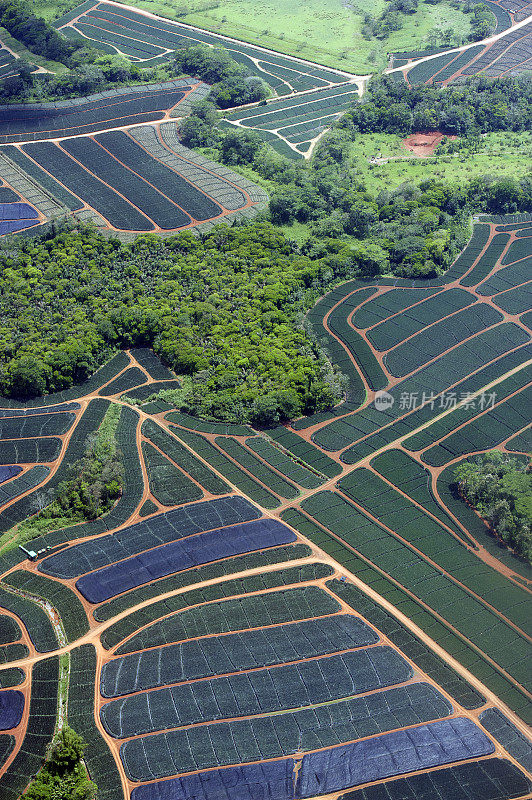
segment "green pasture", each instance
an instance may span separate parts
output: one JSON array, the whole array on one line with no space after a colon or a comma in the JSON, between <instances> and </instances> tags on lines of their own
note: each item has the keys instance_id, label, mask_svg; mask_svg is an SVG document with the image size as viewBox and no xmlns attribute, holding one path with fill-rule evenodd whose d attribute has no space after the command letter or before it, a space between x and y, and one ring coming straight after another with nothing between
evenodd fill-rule
<instances>
[{"instance_id":1,"label":"green pasture","mask_svg":"<svg viewBox=\"0 0 532 800\"><path fill-rule=\"evenodd\" d=\"M360 134L351 146L351 162L354 175L364 180L368 190L374 192L395 187L406 182L418 183L429 178L434 178L450 182L458 182L470 179L479 175L493 175L500 177L508 174L518 179L530 172L532 149L532 133L528 132L517 133L497 132L486 134L482 138L477 152L463 151L453 155L433 156L426 158L418 158L413 156L403 147L401 137L394 134ZM369 163L372 158L392 159L382 164Z\"/></svg>"},{"instance_id":2,"label":"green pasture","mask_svg":"<svg viewBox=\"0 0 532 800\"><path fill-rule=\"evenodd\" d=\"M455 35L467 36L470 30L470 20L467 14L450 6L447 1L434 5L422 0L415 15L402 15L403 28L382 41L374 37L366 41L361 34L365 12L377 18L387 7L386 0L361 0L345 6L341 0L263 0L257 3L246 0L190 0L186 3L179 0L132 0L129 4L161 16L195 25L208 30L336 68L362 74L383 70L387 62L387 52L419 48L429 44L428 35L430 31L451 29ZM76 5L76 0L34 0L33 6L38 14L51 21Z\"/></svg>"}]
</instances>

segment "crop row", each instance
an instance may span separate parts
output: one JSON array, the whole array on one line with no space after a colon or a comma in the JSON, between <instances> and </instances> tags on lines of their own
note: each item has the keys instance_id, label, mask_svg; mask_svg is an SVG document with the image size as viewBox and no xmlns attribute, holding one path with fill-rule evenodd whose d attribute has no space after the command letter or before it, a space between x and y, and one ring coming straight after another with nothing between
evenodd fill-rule
<instances>
[{"instance_id":1,"label":"crop row","mask_svg":"<svg viewBox=\"0 0 532 800\"><path fill-rule=\"evenodd\" d=\"M17 667L10 667L0 670L0 687L2 689L14 686L19 685L24 681L25 677L23 670ZM24 654L27 655L28 651Z\"/></svg>"},{"instance_id":2,"label":"crop row","mask_svg":"<svg viewBox=\"0 0 532 800\"><path fill-rule=\"evenodd\" d=\"M0 664L5 664L23 659L29 655L29 651L27 646L19 642L15 643L11 643L6 645L0 646Z\"/></svg>"},{"instance_id":3,"label":"crop row","mask_svg":"<svg viewBox=\"0 0 532 800\"><path fill-rule=\"evenodd\" d=\"M61 440L54 437L49 438L20 440L3 440L0 456L0 464L12 464L40 462L52 462L58 458L61 448Z\"/></svg>"},{"instance_id":4,"label":"crop row","mask_svg":"<svg viewBox=\"0 0 532 800\"><path fill-rule=\"evenodd\" d=\"M266 628L214 636L156 648L152 647L147 651L124 656L106 664L103 671L100 690L103 696L113 698L163 686L298 661L361 647L376 642L377 637L371 629L351 614L317 619L304 620Z\"/></svg>"},{"instance_id":5,"label":"crop row","mask_svg":"<svg viewBox=\"0 0 532 800\"><path fill-rule=\"evenodd\" d=\"M489 225L482 223L477 223L473 225L473 231L471 239L445 274L444 278L444 282L449 282L461 278L468 269L470 269L479 257L483 249L487 243L490 235L490 229Z\"/></svg>"},{"instance_id":6,"label":"crop row","mask_svg":"<svg viewBox=\"0 0 532 800\"><path fill-rule=\"evenodd\" d=\"M385 355L384 360L388 369L394 376L401 377L424 366L426 363L467 339L502 321L503 317L500 313L487 304L481 303L459 311L451 317L435 323L429 327L423 329L407 341L400 344Z\"/></svg>"},{"instance_id":7,"label":"crop row","mask_svg":"<svg viewBox=\"0 0 532 800\"><path fill-rule=\"evenodd\" d=\"M373 405L356 414L332 422L313 435L313 440L320 446L332 451L344 448L368 434L375 433L375 437L367 438L363 445L356 445L341 455L344 463L354 463L374 450L417 427L442 413L440 393L452 386L458 397L462 391L472 393L488 384L487 375L492 380L499 375L502 364L516 366L527 358L529 338L523 329L512 323L503 323L494 328L479 334L473 339L458 346L404 380L389 392L396 401L392 407L380 412ZM383 431L378 430L392 422L396 423ZM509 353L505 359L500 358L514 348L516 353ZM486 367L487 362L501 360ZM406 406L401 400L402 396L407 399ZM517 351L520 345L527 345ZM432 402L431 397L438 398Z\"/></svg>"},{"instance_id":8,"label":"crop row","mask_svg":"<svg viewBox=\"0 0 532 800\"><path fill-rule=\"evenodd\" d=\"M515 395L472 421L458 431L449 435L439 443L424 453L422 457L424 461L432 466L441 466L462 455L472 452L491 449L530 423L529 411L532 400L532 386L528 386L520 391Z\"/></svg>"},{"instance_id":9,"label":"crop row","mask_svg":"<svg viewBox=\"0 0 532 800\"><path fill-rule=\"evenodd\" d=\"M76 416L72 413L54 413L52 414L42 414L35 416L26 416L13 419L5 419L0 422L0 439L32 439L38 437L56 435L56 436L65 434L71 428Z\"/></svg>"},{"instance_id":10,"label":"crop row","mask_svg":"<svg viewBox=\"0 0 532 800\"><path fill-rule=\"evenodd\" d=\"M510 233L496 233L493 237L483 255L479 258L471 271L460 280L460 284L467 287L475 286L483 281L495 266L500 258L510 238Z\"/></svg>"},{"instance_id":11,"label":"crop row","mask_svg":"<svg viewBox=\"0 0 532 800\"><path fill-rule=\"evenodd\" d=\"M511 45L497 61L491 63L483 72L484 75L491 77L499 77L511 71L512 75L529 71L532 61L531 49L532 33Z\"/></svg>"},{"instance_id":12,"label":"crop row","mask_svg":"<svg viewBox=\"0 0 532 800\"><path fill-rule=\"evenodd\" d=\"M306 489L314 489L321 485L325 479L299 463L278 447L273 446L263 437L256 436L246 440L246 446L255 452L261 459L277 469L281 473Z\"/></svg>"},{"instance_id":13,"label":"crop row","mask_svg":"<svg viewBox=\"0 0 532 800\"><path fill-rule=\"evenodd\" d=\"M116 48L136 59L150 60L167 50L169 58L173 50L201 43L216 47L224 46L235 59L244 64L253 72L278 89L289 91L289 86L298 91L327 84L345 82L347 76L339 74L320 66L301 63L247 44L227 39L165 19L152 17L150 19L130 8L120 8L104 3L93 3L75 24L75 28L83 35ZM58 28L68 23L68 17L63 17L55 23ZM277 77L273 78L268 73L272 73Z\"/></svg>"},{"instance_id":14,"label":"crop row","mask_svg":"<svg viewBox=\"0 0 532 800\"><path fill-rule=\"evenodd\" d=\"M484 704L485 698L429 648L422 640L418 638L404 625L362 591L350 583L332 579L327 585L341 600L351 606L381 632L407 656L421 670L441 687L463 707L467 709L478 708Z\"/></svg>"},{"instance_id":15,"label":"crop row","mask_svg":"<svg viewBox=\"0 0 532 800\"><path fill-rule=\"evenodd\" d=\"M425 328L437 322L446 316L462 310L474 303L474 297L469 293L461 289L456 288L438 292L435 296L424 299L423 295L415 290L393 290L385 295L383 301L387 298L398 301L402 300L402 293L409 293L410 301L417 304L410 308L392 310L391 313L396 315L379 323L368 331L368 337L372 345L379 351L384 351L395 347L408 337L418 334Z\"/></svg>"},{"instance_id":16,"label":"crop row","mask_svg":"<svg viewBox=\"0 0 532 800\"><path fill-rule=\"evenodd\" d=\"M140 87L126 87L99 94L94 94L76 101L69 100L52 103L17 104L4 106L0 118L0 143L23 141L30 139L56 138L93 132L108 127L119 127L127 124L147 122L162 118L167 110L176 105L190 86L187 81L177 80L164 83Z\"/></svg>"},{"instance_id":17,"label":"crop row","mask_svg":"<svg viewBox=\"0 0 532 800\"><path fill-rule=\"evenodd\" d=\"M215 200L224 208L228 210L236 210L242 208L246 203L246 199L243 193L219 176L193 163L188 162L167 149L160 141L155 130L151 125L135 128L130 135L154 157L176 172L182 179L187 181Z\"/></svg>"},{"instance_id":18,"label":"crop row","mask_svg":"<svg viewBox=\"0 0 532 800\"><path fill-rule=\"evenodd\" d=\"M313 468L330 478L334 477L341 472L341 467L332 459L312 444L304 440L294 432L282 426L268 431L269 437L286 449L299 459Z\"/></svg>"},{"instance_id":19,"label":"crop row","mask_svg":"<svg viewBox=\"0 0 532 800\"><path fill-rule=\"evenodd\" d=\"M408 450L415 451L421 450L431 446L438 440L455 432L460 436L462 430L466 432L466 428L457 431L458 426L476 419L493 404L492 400L499 403L511 394L526 386L530 379L527 370L523 368L496 384L493 391L494 397L490 397L490 393L486 393L483 400L481 395L470 403L466 403L422 430L405 440L403 444Z\"/></svg>"},{"instance_id":20,"label":"crop row","mask_svg":"<svg viewBox=\"0 0 532 800\"><path fill-rule=\"evenodd\" d=\"M85 169L54 143L46 142L40 142L23 147L24 151L45 168L70 190L77 193L112 225L117 229L128 230L146 231L153 230L153 223L134 206Z\"/></svg>"},{"instance_id":21,"label":"crop row","mask_svg":"<svg viewBox=\"0 0 532 800\"><path fill-rule=\"evenodd\" d=\"M287 664L190 682L142 693L111 701L102 707L100 717L105 728L114 738L124 738L145 733L220 719L227 719L299 708L349 697L406 681L413 675L410 666L389 646L377 646L371 648L324 656L296 663ZM159 768L152 762L150 775L140 774L131 767L138 759L134 754L147 745L147 740L127 744L121 748L121 756L133 779L142 780L174 773L176 768L167 773L160 758ZM151 752L153 758L161 748L155 746Z\"/></svg>"},{"instance_id":22,"label":"crop row","mask_svg":"<svg viewBox=\"0 0 532 800\"><path fill-rule=\"evenodd\" d=\"M121 397L121 399L127 398L144 402L154 395L157 395L160 391L169 390L177 390L180 386L180 382L174 379L172 380L152 382L126 391Z\"/></svg>"},{"instance_id":23,"label":"crop row","mask_svg":"<svg viewBox=\"0 0 532 800\"><path fill-rule=\"evenodd\" d=\"M447 80L460 71L463 67L471 62L473 58L480 54L484 48L484 45L477 45L476 47L472 47L456 55L451 62L437 73L434 76L432 83L437 85L442 83Z\"/></svg>"},{"instance_id":24,"label":"crop row","mask_svg":"<svg viewBox=\"0 0 532 800\"><path fill-rule=\"evenodd\" d=\"M0 408L0 418L20 418L48 413L53 414L67 412L79 411L81 407L79 403L75 402L70 402L47 407L45 406L40 408L31 406L18 408ZM47 398L39 398L44 402ZM2 397L2 402L6 399Z\"/></svg>"},{"instance_id":25,"label":"crop row","mask_svg":"<svg viewBox=\"0 0 532 800\"><path fill-rule=\"evenodd\" d=\"M511 439L506 444L506 449L510 451L528 453L532 450L532 429L529 428Z\"/></svg>"},{"instance_id":26,"label":"crop row","mask_svg":"<svg viewBox=\"0 0 532 800\"><path fill-rule=\"evenodd\" d=\"M439 523L432 519L421 509L416 507L405 497L367 469L360 467L338 482L339 488L352 500L360 505L364 511L406 541L477 595L524 630L530 632L530 623L527 607L528 596L525 590L518 587L496 571L489 569L459 541L444 530ZM458 602L463 592L462 588L458 592L449 586L449 600L453 595ZM419 576L412 568L412 579L428 574L420 564ZM500 647L492 646L491 650L496 660L501 657ZM513 641L514 635L502 628L501 636ZM523 644L517 636L515 643L516 650L523 652ZM463 607L473 608L466 595L463 599ZM464 628L469 627L464 619ZM521 673L521 680L527 679Z\"/></svg>"},{"instance_id":27,"label":"crop row","mask_svg":"<svg viewBox=\"0 0 532 800\"><path fill-rule=\"evenodd\" d=\"M363 330L375 326L387 320L390 316L397 314L413 304L421 302L441 292L443 287L423 290L408 288L390 288L385 293L374 296L375 290L368 294L368 298L352 316L353 326Z\"/></svg>"},{"instance_id":28,"label":"crop row","mask_svg":"<svg viewBox=\"0 0 532 800\"><path fill-rule=\"evenodd\" d=\"M57 639L52 625L46 612L35 603L25 598L8 591L4 588L0 588L0 607L8 610L15 614L22 620L35 647L40 652L49 652L57 648Z\"/></svg>"},{"instance_id":29,"label":"crop row","mask_svg":"<svg viewBox=\"0 0 532 800\"><path fill-rule=\"evenodd\" d=\"M125 654L151 647L161 646L193 638L225 633L307 619L337 613L341 606L318 586L304 586L264 594L232 598L183 610L149 625L118 648L117 653ZM114 671L114 667L107 665L106 671Z\"/></svg>"},{"instance_id":30,"label":"crop row","mask_svg":"<svg viewBox=\"0 0 532 800\"><path fill-rule=\"evenodd\" d=\"M108 397L128 390L139 385L146 383L147 378L143 372L137 367L130 367L106 386L101 388L97 394L101 396Z\"/></svg>"},{"instance_id":31,"label":"crop row","mask_svg":"<svg viewBox=\"0 0 532 800\"><path fill-rule=\"evenodd\" d=\"M4 645L16 641L21 638L22 634L21 629L16 620L9 616L4 614L0 614L0 645Z\"/></svg>"},{"instance_id":32,"label":"crop row","mask_svg":"<svg viewBox=\"0 0 532 800\"><path fill-rule=\"evenodd\" d=\"M469 66L463 69L463 75L467 76L476 74L486 69L500 56L504 53L506 49L517 43L525 45L524 53L528 52L526 45L526 41L532 30L532 23L529 24L516 30L511 30L504 36L492 43L481 57ZM513 59L509 59L509 68L511 67ZM520 58L518 62L524 59Z\"/></svg>"},{"instance_id":33,"label":"crop row","mask_svg":"<svg viewBox=\"0 0 532 800\"><path fill-rule=\"evenodd\" d=\"M90 603L99 603L130 589L176 572L235 555L295 541L295 534L277 520L264 519L199 534L166 544L88 574L78 579L75 586Z\"/></svg>"},{"instance_id":34,"label":"crop row","mask_svg":"<svg viewBox=\"0 0 532 800\"><path fill-rule=\"evenodd\" d=\"M347 741L374 734L384 733L397 728L446 716L450 711L450 705L427 684L418 683L376 693L364 698L356 698L275 715L228 722L213 723L157 736L153 745L146 743L149 755L157 745L165 752L167 748L179 753L179 771L184 772L287 756L295 752L342 744Z\"/></svg>"},{"instance_id":35,"label":"crop row","mask_svg":"<svg viewBox=\"0 0 532 800\"><path fill-rule=\"evenodd\" d=\"M42 185L7 156L8 147L1 147L0 152L0 177L9 182L9 184L33 206L47 218L52 218L64 215L68 212L67 207L47 188ZM16 223L2 223L6 225L13 225ZM21 226L27 223L20 221ZM82 205L78 201L78 206Z\"/></svg>"},{"instance_id":36,"label":"crop row","mask_svg":"<svg viewBox=\"0 0 532 800\"><path fill-rule=\"evenodd\" d=\"M347 792L339 800L406 800L413 800L425 796L431 800L471 800L471 798L490 798L490 800L503 800L520 797L528 793L532 786L526 777L509 761L496 758L489 758L414 775L378 784L373 784L369 787Z\"/></svg>"},{"instance_id":37,"label":"crop row","mask_svg":"<svg viewBox=\"0 0 532 800\"><path fill-rule=\"evenodd\" d=\"M71 589L60 583L41 576L21 570L16 570L3 579L3 583L49 601L59 613L68 643L75 641L89 631L89 626L86 614L80 601Z\"/></svg>"},{"instance_id":38,"label":"crop row","mask_svg":"<svg viewBox=\"0 0 532 800\"><path fill-rule=\"evenodd\" d=\"M199 503L164 513L145 521L134 524L107 536L81 543L59 553L45 558L40 565L40 570L60 578L71 578L160 545L224 526L247 522L257 519L261 516L260 512L246 500L240 497L230 497Z\"/></svg>"},{"instance_id":39,"label":"crop row","mask_svg":"<svg viewBox=\"0 0 532 800\"><path fill-rule=\"evenodd\" d=\"M70 651L70 667L68 701L68 723L86 742L83 759L91 778L97 786L99 800L123 800L123 793L119 773L112 755L105 741L96 726L94 718L94 688L96 677L96 654L93 644L86 644Z\"/></svg>"},{"instance_id":40,"label":"crop row","mask_svg":"<svg viewBox=\"0 0 532 800\"><path fill-rule=\"evenodd\" d=\"M236 556L217 563L205 565L189 571L164 578L133 590L103 604L93 611L94 618L98 621L105 621L135 605L146 600L155 598L161 594L205 581L260 567L268 566L311 556L311 550L307 545L299 544L276 547L265 551Z\"/></svg>"},{"instance_id":41,"label":"crop row","mask_svg":"<svg viewBox=\"0 0 532 800\"><path fill-rule=\"evenodd\" d=\"M521 637L491 612L444 576L411 549L370 521L350 503L336 496L322 493L302 503L304 510L339 537L339 541L320 528L297 524L307 536L356 574L360 571L363 580L369 580L378 592L391 599L395 606L425 630L429 631L432 638L447 649L451 646L454 657L481 679L511 707L526 718L529 714L528 703L521 692L493 666L486 662L482 651L499 662L505 670L521 672L526 671L527 649ZM398 595L398 587L404 587L410 595ZM470 647L462 637L466 637L478 650ZM378 564L380 572L371 570L372 564ZM361 559L349 548L355 548ZM442 620L443 624L437 621L435 614ZM286 517L293 524L298 521Z\"/></svg>"},{"instance_id":42,"label":"crop row","mask_svg":"<svg viewBox=\"0 0 532 800\"><path fill-rule=\"evenodd\" d=\"M500 308L510 314L521 314L527 312L530 307L530 287L526 285L524 286L518 286L505 291L501 294L497 294L492 298L494 303Z\"/></svg>"},{"instance_id":43,"label":"crop row","mask_svg":"<svg viewBox=\"0 0 532 800\"><path fill-rule=\"evenodd\" d=\"M490 708L482 712L479 718L484 727L505 749L512 756L530 773L532 770L532 745L526 736L497 708Z\"/></svg>"},{"instance_id":44,"label":"crop row","mask_svg":"<svg viewBox=\"0 0 532 800\"><path fill-rule=\"evenodd\" d=\"M192 184L183 179L178 173L153 157L127 134L121 131L115 131L98 135L95 140L124 165L150 183L166 196L171 198L182 207L187 215L197 221L202 221L216 217L221 213L221 207ZM160 227L178 227L186 223L184 219L176 225L167 224ZM85 141L79 149L85 158Z\"/></svg>"},{"instance_id":45,"label":"crop row","mask_svg":"<svg viewBox=\"0 0 532 800\"><path fill-rule=\"evenodd\" d=\"M121 195L150 219L160 228L168 230L186 226L190 221L190 217L168 198L169 189L164 187L165 196L157 190L158 179L156 162L128 138L124 132L106 134L111 137L124 137L126 147L107 152L112 144L102 140L105 134L93 139L80 138L68 140L62 143L63 149L91 173ZM127 150L128 141L138 152L139 165L135 164L135 171L127 167L133 162L120 151ZM144 180L147 170L143 170L141 153L153 166L154 174L150 181ZM181 188L179 184L172 189L177 193ZM208 216L216 215L220 211L216 211ZM99 146L105 143L105 148Z\"/></svg>"},{"instance_id":46,"label":"crop row","mask_svg":"<svg viewBox=\"0 0 532 800\"><path fill-rule=\"evenodd\" d=\"M241 436L253 434L254 432L249 426L232 423L213 422L200 419L179 411L172 411L164 417L169 421L186 429L200 433L215 434L231 436Z\"/></svg>"},{"instance_id":47,"label":"crop row","mask_svg":"<svg viewBox=\"0 0 532 800\"><path fill-rule=\"evenodd\" d=\"M165 123L160 126L160 132L165 145L182 160L209 172L245 191L253 203L265 203L268 199L267 193L259 186L243 176L224 166L207 158L195 151L184 147L180 142L177 132L176 123ZM213 194L214 199L219 199Z\"/></svg>"},{"instance_id":48,"label":"crop row","mask_svg":"<svg viewBox=\"0 0 532 800\"><path fill-rule=\"evenodd\" d=\"M48 466L38 465L31 468L21 476L12 480L6 485L0 486L0 505L9 502L18 496L33 488L43 481L49 475L50 469Z\"/></svg>"},{"instance_id":49,"label":"crop row","mask_svg":"<svg viewBox=\"0 0 532 800\"><path fill-rule=\"evenodd\" d=\"M396 421L390 418L383 420L385 427L380 427L376 418L380 416L384 417L384 412L378 412L370 407L356 415L340 421L331 432L334 440L338 439L340 433L346 439L350 434L352 439L361 439L364 433L369 434L366 439L351 447L342 454L341 460L348 464L355 463L361 458L370 454L375 450L383 446L429 422L445 410L447 399L432 401L428 394L424 406L422 393L414 394L415 408ZM522 364L532 356L532 345L525 345L505 355L456 384L453 388L453 392L445 395L453 400L454 393L457 399L473 393ZM452 413L464 414L469 413L474 409L470 408L469 412L458 410ZM484 403L489 403L489 396L485 394ZM415 437L409 437L406 441L411 442ZM347 427L339 424L345 422ZM350 426L354 431L349 431Z\"/></svg>"},{"instance_id":50,"label":"crop row","mask_svg":"<svg viewBox=\"0 0 532 800\"><path fill-rule=\"evenodd\" d=\"M5 763L7 759L13 751L15 744L15 739L12 735L2 734L0 736L0 771Z\"/></svg>"},{"instance_id":51,"label":"crop row","mask_svg":"<svg viewBox=\"0 0 532 800\"><path fill-rule=\"evenodd\" d=\"M211 443L198 434L174 428L173 432L186 444L192 448L202 458L215 468L231 483L240 491L265 508L276 508L280 503L279 499L241 469Z\"/></svg>"},{"instance_id":52,"label":"crop row","mask_svg":"<svg viewBox=\"0 0 532 800\"><path fill-rule=\"evenodd\" d=\"M108 649L115 646L140 628L153 622L164 616L192 605L208 602L235 595L260 592L264 590L317 580L331 575L333 571L330 566L320 563L308 563L301 566L287 567L274 571L233 579L200 589L193 588L183 594L158 601L123 618L105 630L101 638L102 644Z\"/></svg>"},{"instance_id":53,"label":"crop row","mask_svg":"<svg viewBox=\"0 0 532 800\"><path fill-rule=\"evenodd\" d=\"M2 800L17 800L26 787L31 776L37 773L41 766L48 746L53 736L55 727L59 670L59 658L55 656L38 662L33 666L29 715L26 731L20 749L1 779Z\"/></svg>"},{"instance_id":54,"label":"crop row","mask_svg":"<svg viewBox=\"0 0 532 800\"><path fill-rule=\"evenodd\" d=\"M150 348L133 348L130 352L132 356L149 375L154 381L170 381L175 379L175 375L162 362Z\"/></svg>"},{"instance_id":55,"label":"crop row","mask_svg":"<svg viewBox=\"0 0 532 800\"><path fill-rule=\"evenodd\" d=\"M371 465L375 470L411 499L418 503L427 511L460 536L465 536L449 515L436 500L431 489L431 477L429 471L403 451L395 448L384 452L371 461Z\"/></svg>"},{"instance_id":56,"label":"crop row","mask_svg":"<svg viewBox=\"0 0 532 800\"><path fill-rule=\"evenodd\" d=\"M150 490L156 499L164 506L173 506L202 499L203 491L191 480L186 476L171 462L152 446L143 441L142 451L148 475Z\"/></svg>"},{"instance_id":57,"label":"crop row","mask_svg":"<svg viewBox=\"0 0 532 800\"><path fill-rule=\"evenodd\" d=\"M216 437L215 444L223 450L243 468L250 473L271 490L281 497L288 499L294 499L299 495L299 491L292 482L287 480L276 473L238 442L233 439L222 437Z\"/></svg>"},{"instance_id":58,"label":"crop row","mask_svg":"<svg viewBox=\"0 0 532 800\"><path fill-rule=\"evenodd\" d=\"M231 488L204 463L161 427L151 420L146 420L142 426L142 433L173 461L212 494L218 495L231 492Z\"/></svg>"},{"instance_id":59,"label":"crop row","mask_svg":"<svg viewBox=\"0 0 532 800\"><path fill-rule=\"evenodd\" d=\"M336 334L345 345L359 366L367 381L370 388L374 390L384 389L388 382L388 379L367 343L348 323L347 319L352 309L359 305L361 297L356 294L348 298L331 311L328 320L329 327L333 334Z\"/></svg>"}]
</instances>

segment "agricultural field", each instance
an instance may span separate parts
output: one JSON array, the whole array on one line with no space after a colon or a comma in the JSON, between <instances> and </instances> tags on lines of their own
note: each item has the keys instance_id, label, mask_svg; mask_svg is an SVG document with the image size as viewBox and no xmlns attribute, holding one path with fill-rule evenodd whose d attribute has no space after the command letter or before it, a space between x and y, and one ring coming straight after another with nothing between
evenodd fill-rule
<instances>
[{"instance_id":1,"label":"agricultural field","mask_svg":"<svg viewBox=\"0 0 532 800\"><path fill-rule=\"evenodd\" d=\"M470 241L443 279L421 282L383 278L373 283L346 282L318 301L308 316L316 336L349 379L346 400L332 411L269 429L197 420L156 395L182 381L145 348L122 351L83 385L28 405L0 400L0 789L7 800L16 800L41 762L55 727L55 708L89 742L85 763L104 800L232 800L237 797L270 800L404 798L527 798L532 790L529 693L531 568L503 546L453 490L453 467L472 454L494 449L525 457L530 403L530 214L481 218ZM37 528L31 541L16 525L38 513L114 406L120 410L116 438L126 470L122 494L109 512L91 521L46 532ZM95 135L90 146L126 158L139 141L120 132ZM114 178L109 164L77 149L79 137L68 140L63 152ZM155 147L169 140L186 179L184 155L163 126L163 137L142 142ZM57 649L69 654L68 667L58 661ZM211 191L225 191L212 177ZM205 162L188 164L200 173Z\"/></svg>"},{"instance_id":2,"label":"agricultural field","mask_svg":"<svg viewBox=\"0 0 532 800\"><path fill-rule=\"evenodd\" d=\"M515 14L505 25L499 20L501 31L508 28L496 41L489 39L479 44L468 45L464 48L447 50L438 55L438 50L413 52L394 53L392 61L393 70L387 70L400 79L403 75L409 86L424 84L439 86L445 86L472 76L480 75L488 77L511 77L530 70L532 65L532 22L526 21L530 14L529 7L523 6L523 14ZM501 5L491 4L497 10L501 9Z\"/></svg>"},{"instance_id":3,"label":"agricultural field","mask_svg":"<svg viewBox=\"0 0 532 800\"><path fill-rule=\"evenodd\" d=\"M467 36L470 30L470 20L467 14L448 3L434 5L427 2L421 2L414 18L406 15L402 29L393 32L385 42L373 36L367 38L362 35L364 13L368 12L377 17L385 10L386 4L381 0L369 7L343 6L330 0L312 0L306 3L289 3L284 0L272 0L254 4L232 0L219 6L194 0L184 8L159 0L136 0L131 4L152 15L158 15L214 32L211 37L228 37L309 61L364 74L385 66L387 51L412 48L425 41L430 31L451 24L457 33ZM82 3L78 8L86 13L78 20L75 8L53 24L70 26L77 33L115 47L120 47L119 31L114 38L109 37L109 28L99 23L100 15L95 11L117 9L114 3ZM138 57L147 57L137 50L138 43L121 39L124 46ZM146 42L163 50L164 43L155 38ZM38 4L46 13L49 0L39 0ZM56 15L51 8L47 15L52 20ZM190 35L196 35L199 31L192 29ZM178 30L169 26L168 30Z\"/></svg>"}]
</instances>

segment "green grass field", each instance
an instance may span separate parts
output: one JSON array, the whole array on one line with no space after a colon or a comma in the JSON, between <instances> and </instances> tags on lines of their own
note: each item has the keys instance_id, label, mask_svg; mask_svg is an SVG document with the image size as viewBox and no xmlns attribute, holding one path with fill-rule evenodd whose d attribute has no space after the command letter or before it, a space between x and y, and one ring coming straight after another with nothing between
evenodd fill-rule
<instances>
[{"instance_id":1,"label":"green grass field","mask_svg":"<svg viewBox=\"0 0 532 800\"><path fill-rule=\"evenodd\" d=\"M487 133L483 138L478 153L465 152L454 155L424 158L409 156L398 135L374 134L361 135L351 146L352 167L355 174L364 180L368 189L373 192L396 187L407 181L415 183L433 177L450 182L459 182L484 174L497 176L510 175L519 178L529 173L532 153L532 134L528 132L518 133ZM369 159L379 156L383 158L397 159L378 165L370 164Z\"/></svg>"},{"instance_id":2,"label":"green grass field","mask_svg":"<svg viewBox=\"0 0 532 800\"><path fill-rule=\"evenodd\" d=\"M190 0L186 4L175 0L132 0L129 4L162 16L182 21L206 29L292 55L348 71L363 74L382 70L387 64L386 52L427 46L427 36L430 30L451 28L456 34L467 36L470 30L469 16L451 7L445 0L435 6L422 0L415 15L403 15L404 27L382 41L375 38L366 41L361 34L364 12L377 18L387 6L386 0L362 1L350 4L341 0L262 0L255 2L248 0ZM77 0L32 0L36 12L50 21L76 5Z\"/></svg>"}]
</instances>

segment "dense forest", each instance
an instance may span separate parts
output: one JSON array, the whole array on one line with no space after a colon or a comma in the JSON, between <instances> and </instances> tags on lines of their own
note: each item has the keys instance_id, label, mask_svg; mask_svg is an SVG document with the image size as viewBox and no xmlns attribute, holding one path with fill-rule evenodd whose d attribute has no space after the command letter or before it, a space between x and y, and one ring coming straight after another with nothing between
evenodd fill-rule
<instances>
[{"instance_id":1,"label":"dense forest","mask_svg":"<svg viewBox=\"0 0 532 800\"><path fill-rule=\"evenodd\" d=\"M73 231L22 244L18 251L9 250L0 256L2 272L1 319L2 359L0 383L2 394L25 397L65 388L90 375L115 348L153 344L155 351L178 372L195 376L184 402L188 410L224 419L262 420L267 409L273 420L325 408L340 397L340 381L299 324L307 306L333 276L341 277L356 272L357 256L347 245L342 252L318 260L305 256L270 224L264 223L241 227L220 226L202 240L187 232L165 239L149 234L138 237L132 245L107 239L90 230Z\"/></svg>"},{"instance_id":2,"label":"dense forest","mask_svg":"<svg viewBox=\"0 0 532 800\"><path fill-rule=\"evenodd\" d=\"M446 88L422 85L410 88L404 83L396 83L389 77L373 78L363 101L355 104L344 116L337 126L354 136L359 133L397 133L405 136L413 132L438 130L446 134L466 135L500 130L515 131L531 130L532 126L532 78L526 74L517 77L500 79L496 81L482 76L468 79L462 84Z\"/></svg>"},{"instance_id":3,"label":"dense forest","mask_svg":"<svg viewBox=\"0 0 532 800\"><path fill-rule=\"evenodd\" d=\"M518 554L532 563L532 474L526 462L517 458L506 455L498 451L492 451L465 462L456 468L455 477L459 490L464 499L473 506L486 521L498 537Z\"/></svg>"}]
</instances>

